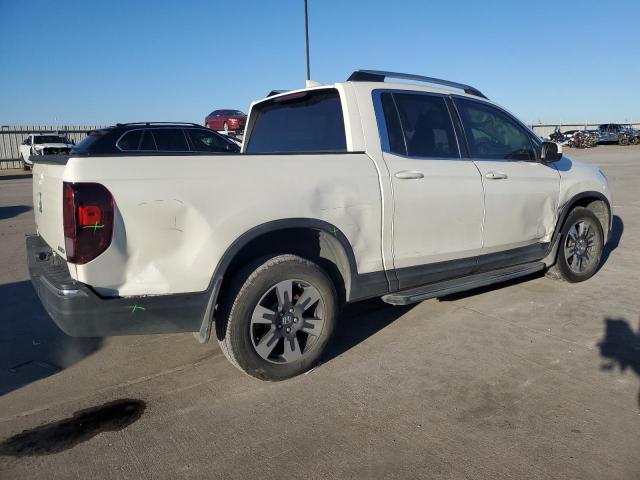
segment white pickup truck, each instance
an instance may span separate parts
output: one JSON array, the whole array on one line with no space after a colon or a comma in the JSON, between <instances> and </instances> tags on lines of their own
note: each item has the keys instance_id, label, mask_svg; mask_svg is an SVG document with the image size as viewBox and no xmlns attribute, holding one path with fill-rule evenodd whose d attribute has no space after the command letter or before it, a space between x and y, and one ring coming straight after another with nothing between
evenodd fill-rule
<instances>
[{"instance_id":1,"label":"white pickup truck","mask_svg":"<svg viewBox=\"0 0 640 480\"><path fill-rule=\"evenodd\" d=\"M93 132L67 156L44 157L34 165L33 200L38 234L27 239L30 275L43 304L60 328L74 337L192 331L204 343L213 331L230 361L244 372L269 381L287 378L313 367L327 344L343 304L377 296L390 304L401 305L495 283L549 269L570 282L584 281L596 272L611 225L612 212L607 179L599 169L566 158L554 143L543 142L516 118L470 86L426 77L361 69L344 82L276 94L252 104L241 153L207 150L215 141L193 127L176 124L121 125ZM416 83L387 83L386 78L398 78Z\"/></svg>"}]
</instances>

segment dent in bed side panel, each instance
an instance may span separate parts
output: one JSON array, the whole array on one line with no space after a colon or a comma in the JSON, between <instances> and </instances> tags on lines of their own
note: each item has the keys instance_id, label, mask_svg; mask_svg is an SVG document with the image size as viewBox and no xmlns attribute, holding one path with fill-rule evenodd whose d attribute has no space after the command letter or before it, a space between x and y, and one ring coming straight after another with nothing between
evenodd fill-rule
<instances>
[{"instance_id":1,"label":"dent in bed side panel","mask_svg":"<svg viewBox=\"0 0 640 480\"><path fill-rule=\"evenodd\" d=\"M66 174L75 181L99 181L113 193L119 215L114 240L108 250L94 260L77 268L77 279L94 287L99 293L124 296L204 291L208 286L217 263L228 247L243 233L260 224L284 218L310 218L323 220L336 226L346 237L352 246L359 274L382 270L380 239L380 190L377 172L366 154L320 155L249 155L122 157L88 157L79 162L70 161Z\"/></svg>"}]
</instances>

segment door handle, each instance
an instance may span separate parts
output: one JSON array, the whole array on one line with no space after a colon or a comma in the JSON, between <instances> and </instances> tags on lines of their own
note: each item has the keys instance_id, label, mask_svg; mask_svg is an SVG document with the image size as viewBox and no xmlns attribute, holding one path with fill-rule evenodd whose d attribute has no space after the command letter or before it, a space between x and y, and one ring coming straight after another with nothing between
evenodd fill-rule
<instances>
[{"instance_id":1,"label":"door handle","mask_svg":"<svg viewBox=\"0 0 640 480\"><path fill-rule=\"evenodd\" d=\"M485 174L485 178L495 180L500 179L507 179L508 175L507 174L502 172L490 171Z\"/></svg>"},{"instance_id":2,"label":"door handle","mask_svg":"<svg viewBox=\"0 0 640 480\"><path fill-rule=\"evenodd\" d=\"M419 179L424 178L424 174L420 172L416 171L400 171L394 174L394 176L399 179Z\"/></svg>"}]
</instances>

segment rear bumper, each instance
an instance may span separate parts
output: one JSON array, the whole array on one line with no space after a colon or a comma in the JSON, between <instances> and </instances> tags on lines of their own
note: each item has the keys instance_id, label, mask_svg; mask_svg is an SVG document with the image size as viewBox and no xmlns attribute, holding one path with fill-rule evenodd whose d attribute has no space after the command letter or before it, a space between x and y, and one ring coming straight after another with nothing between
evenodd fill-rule
<instances>
[{"instance_id":1,"label":"rear bumper","mask_svg":"<svg viewBox=\"0 0 640 480\"><path fill-rule=\"evenodd\" d=\"M60 329L70 336L81 337L109 336L143 334L186 332L196 332L201 330L210 295L208 291L196 293L135 297L113 298L103 298L98 295L88 286L75 280L70 276L66 261L57 256L39 235L27 237L26 242L29 271L32 283L45 309Z\"/></svg>"}]
</instances>

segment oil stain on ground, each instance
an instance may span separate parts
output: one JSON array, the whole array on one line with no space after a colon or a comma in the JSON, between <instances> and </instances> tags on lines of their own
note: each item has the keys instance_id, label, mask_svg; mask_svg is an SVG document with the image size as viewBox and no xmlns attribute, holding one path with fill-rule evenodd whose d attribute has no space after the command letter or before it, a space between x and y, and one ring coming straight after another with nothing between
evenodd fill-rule
<instances>
[{"instance_id":1,"label":"oil stain on ground","mask_svg":"<svg viewBox=\"0 0 640 480\"><path fill-rule=\"evenodd\" d=\"M98 406L78 411L71 417L24 431L5 440L0 445L0 455L18 457L55 454L73 447L92 438L101 432L122 430L139 419L146 408L146 404L143 400L127 399L121 399Z\"/></svg>"}]
</instances>

